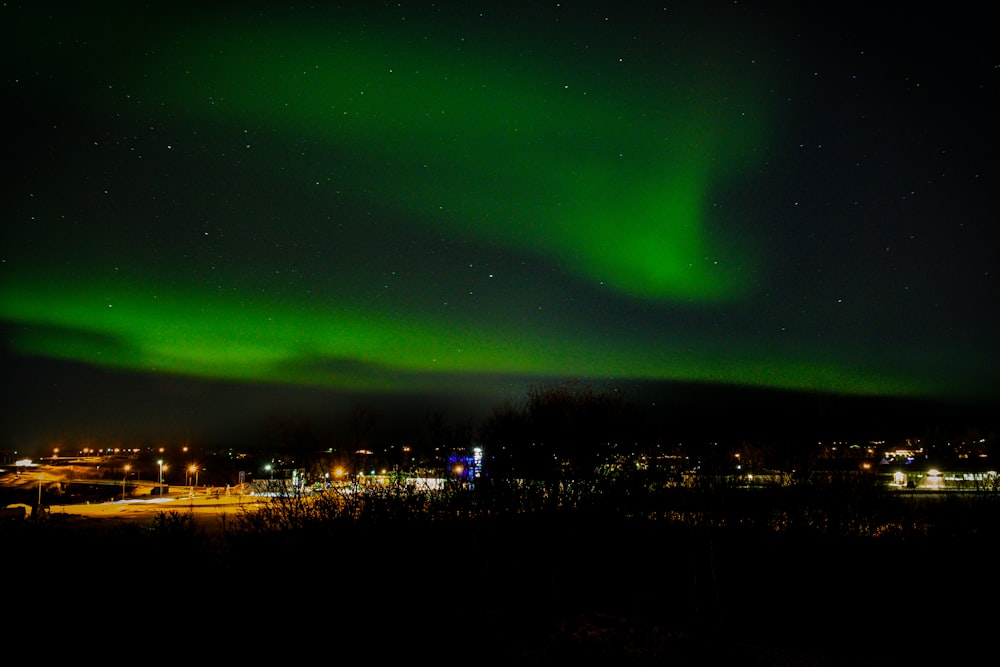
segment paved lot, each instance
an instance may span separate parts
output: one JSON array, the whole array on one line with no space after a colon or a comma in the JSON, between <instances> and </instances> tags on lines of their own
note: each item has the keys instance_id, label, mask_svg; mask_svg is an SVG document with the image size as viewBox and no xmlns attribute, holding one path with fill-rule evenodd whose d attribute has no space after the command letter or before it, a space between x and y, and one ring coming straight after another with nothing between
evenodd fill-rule
<instances>
[{"instance_id":1,"label":"paved lot","mask_svg":"<svg viewBox=\"0 0 1000 667\"><path fill-rule=\"evenodd\" d=\"M209 525L218 521L221 517L245 511L255 506L259 500L253 497L235 494L214 496L191 496L184 494L169 494L161 498L149 498L120 500L112 502L51 505L49 509L50 515L63 514L85 518L130 521L140 523L152 522L158 514L168 512L191 513L196 521L202 525Z\"/></svg>"}]
</instances>

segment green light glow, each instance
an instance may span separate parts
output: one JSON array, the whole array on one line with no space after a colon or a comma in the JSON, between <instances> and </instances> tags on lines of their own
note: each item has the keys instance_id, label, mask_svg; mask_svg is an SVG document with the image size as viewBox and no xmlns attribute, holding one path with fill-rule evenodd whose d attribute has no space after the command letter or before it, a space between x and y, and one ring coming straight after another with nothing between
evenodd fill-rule
<instances>
[{"instance_id":1,"label":"green light glow","mask_svg":"<svg viewBox=\"0 0 1000 667\"><path fill-rule=\"evenodd\" d=\"M371 312L319 312L304 306L244 303L197 293L133 296L123 290L113 294L90 287L45 292L26 284L22 289L4 291L0 303L6 318L21 323L24 333L11 335L11 345L18 352L136 370L245 381L287 382L371 391L412 389L422 383L427 389L440 388L434 378L466 373L522 374L539 377L550 376L665 378L812 389L836 387L856 393L911 392L914 387L872 372L866 375L840 365L796 361L792 355L763 362L749 359L737 363L706 348L695 352L647 345L613 347L597 340L532 337L513 324L491 328L445 326L428 318L400 321Z\"/></svg>"},{"instance_id":2,"label":"green light glow","mask_svg":"<svg viewBox=\"0 0 1000 667\"><path fill-rule=\"evenodd\" d=\"M619 80L610 51L594 54L595 63L561 62L557 51L529 54L478 43L408 42L375 25L307 25L276 19L265 29L229 20L143 45L142 57L109 62L105 90L69 99L93 117L116 118L123 108L135 124L166 128L156 150L196 152L207 139L225 144L205 160L260 179L232 189L233 199L265 182L306 181L330 202L346 201L373 222L404 220L419 239L457 238L544 266L580 294L605 300L613 320L633 305L684 319L739 300L752 290L747 278L759 261L752 249L731 240L725 231L740 222L708 215L715 192L753 167L773 122L757 67L749 58L705 68L712 44L685 52L673 71L647 73L645 80ZM432 308L431 285L410 285L408 294L376 303L370 289L387 269L352 264L360 275L344 277L347 251L335 260L319 253L308 262L314 276L328 266L339 281L318 300L254 273L254 266L227 268L225 245L211 257L158 255L152 241L135 247L131 266L112 249L74 246L73 236L48 256L10 254L0 295L0 316L11 325L10 344L15 351L94 364L201 377L388 390L458 373L697 380L868 393L921 392L927 385L806 346L761 352L742 337L722 348L701 337L674 335L667 324L648 334L625 322L604 323L602 308L579 296L554 296L525 280L478 310L470 306L456 314ZM172 219L160 193L143 203L159 207L154 226L142 206L106 209L102 192L89 211L68 213L120 231L149 225L169 241L202 220ZM291 194L273 225L310 229L303 239L336 237L339 207L319 213ZM216 192L163 169L163 178L183 196L215 200ZM524 305L540 294L563 309L549 321L542 306ZM271 223L271 211L240 211L256 228ZM444 293L456 274L449 268L435 288ZM112 281L105 278L112 258L124 268ZM83 179L99 193L103 173ZM91 140L96 147L123 140L101 136ZM240 229L240 219L210 223ZM238 293L219 291L227 280Z\"/></svg>"},{"instance_id":3,"label":"green light glow","mask_svg":"<svg viewBox=\"0 0 1000 667\"><path fill-rule=\"evenodd\" d=\"M319 31L313 26L295 25L247 40L247 32L223 27L172 51L183 57L157 64L161 77L136 77L139 98L229 127L249 124L278 129L286 137L324 143L335 157L326 176L342 190L423 224L446 225L451 233L468 235L557 259L582 278L602 282L629 294L651 298L727 299L742 289L719 264L747 259L720 257L704 228L703 208L714 179L723 179L762 142L767 111L747 85L758 77L744 64L721 78L716 74L693 83L687 75L638 89L580 77L579 68L561 71L541 58L513 62L488 50L462 52L461 67L438 46L401 45L368 32L352 35L340 26Z\"/></svg>"}]
</instances>

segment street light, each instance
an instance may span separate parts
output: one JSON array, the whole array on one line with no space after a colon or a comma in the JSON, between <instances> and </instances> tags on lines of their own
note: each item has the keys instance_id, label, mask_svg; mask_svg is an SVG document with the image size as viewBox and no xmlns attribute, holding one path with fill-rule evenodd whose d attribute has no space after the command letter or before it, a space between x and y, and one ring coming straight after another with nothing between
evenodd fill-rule
<instances>
[{"instance_id":1,"label":"street light","mask_svg":"<svg viewBox=\"0 0 1000 667\"><path fill-rule=\"evenodd\" d=\"M264 470L269 473L269 480L266 485L268 491L268 495L274 494L274 466L269 463L264 465Z\"/></svg>"},{"instance_id":2,"label":"street light","mask_svg":"<svg viewBox=\"0 0 1000 667\"><path fill-rule=\"evenodd\" d=\"M189 477L189 486L191 481L190 476L193 472L195 481L194 486L198 486L197 481L198 466L191 464L188 469ZM193 496L193 485L190 489L190 495Z\"/></svg>"},{"instance_id":3,"label":"street light","mask_svg":"<svg viewBox=\"0 0 1000 667\"><path fill-rule=\"evenodd\" d=\"M122 499L124 502L126 495L126 482L130 469L130 465L126 464L124 467L124 473L122 485Z\"/></svg>"},{"instance_id":4,"label":"street light","mask_svg":"<svg viewBox=\"0 0 1000 667\"><path fill-rule=\"evenodd\" d=\"M159 468L158 493L162 499L163 493L163 475L164 463L162 459L157 461Z\"/></svg>"}]
</instances>

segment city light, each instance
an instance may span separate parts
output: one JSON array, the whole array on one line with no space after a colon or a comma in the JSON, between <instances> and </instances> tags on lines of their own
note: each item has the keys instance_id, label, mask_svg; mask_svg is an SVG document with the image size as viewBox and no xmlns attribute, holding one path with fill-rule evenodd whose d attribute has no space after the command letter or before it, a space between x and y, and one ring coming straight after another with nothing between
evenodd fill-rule
<instances>
[{"instance_id":1,"label":"city light","mask_svg":"<svg viewBox=\"0 0 1000 667\"><path fill-rule=\"evenodd\" d=\"M158 483L158 493L161 497L163 494L163 472L166 467L165 462L161 459L157 461L158 465L159 472Z\"/></svg>"}]
</instances>

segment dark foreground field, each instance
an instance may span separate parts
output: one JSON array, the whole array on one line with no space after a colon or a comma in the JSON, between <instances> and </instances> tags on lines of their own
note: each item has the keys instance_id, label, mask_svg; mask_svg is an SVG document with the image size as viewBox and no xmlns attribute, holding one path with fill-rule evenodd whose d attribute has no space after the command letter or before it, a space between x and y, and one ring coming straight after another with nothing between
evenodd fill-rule
<instances>
[{"instance_id":1,"label":"dark foreground field","mask_svg":"<svg viewBox=\"0 0 1000 667\"><path fill-rule=\"evenodd\" d=\"M387 509L344 515L316 514L293 501L278 505L270 516L250 518L206 532L178 513L165 514L152 528L56 518L3 525L4 627L23 644L81 655L140 655L156 661L234 662L422 662L437 660L458 664L769 665L872 665L923 664L994 652L998 504L993 497L901 501L879 495L863 502L835 496L822 512L802 506L802 494L727 490L714 495L659 498L661 510L637 512L635 504L593 504L520 513L474 509L467 498L450 507L419 515Z\"/></svg>"}]
</instances>

